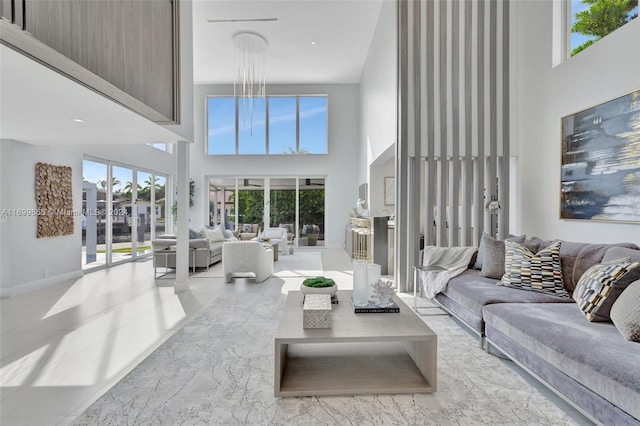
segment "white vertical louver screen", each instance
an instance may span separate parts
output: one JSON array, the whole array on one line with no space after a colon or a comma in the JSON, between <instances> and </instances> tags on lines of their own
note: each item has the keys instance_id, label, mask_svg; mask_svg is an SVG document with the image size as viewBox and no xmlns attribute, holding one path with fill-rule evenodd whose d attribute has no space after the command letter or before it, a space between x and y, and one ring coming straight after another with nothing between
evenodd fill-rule
<instances>
[{"instance_id":1,"label":"white vertical louver screen","mask_svg":"<svg viewBox=\"0 0 640 426\"><path fill-rule=\"evenodd\" d=\"M417 263L419 238L417 229L424 229L425 244L445 246L477 245L483 231L502 237L508 232L509 213L508 208L509 160L509 136L509 0L419 1L399 0L399 76L398 99L399 121L396 171L397 181L397 267L399 283L408 281L411 266ZM486 202L492 199L500 200L504 210L493 222L484 209Z\"/></svg>"}]
</instances>

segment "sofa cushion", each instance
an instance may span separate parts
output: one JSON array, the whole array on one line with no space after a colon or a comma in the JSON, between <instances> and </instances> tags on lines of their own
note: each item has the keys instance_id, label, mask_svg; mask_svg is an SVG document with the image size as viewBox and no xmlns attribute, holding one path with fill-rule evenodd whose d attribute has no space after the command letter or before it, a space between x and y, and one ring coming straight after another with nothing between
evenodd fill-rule
<instances>
[{"instance_id":1,"label":"sofa cushion","mask_svg":"<svg viewBox=\"0 0 640 426\"><path fill-rule=\"evenodd\" d=\"M611 319L618 330L625 339L636 342L640 342L640 279L630 284L613 305L610 314Z\"/></svg>"},{"instance_id":2,"label":"sofa cushion","mask_svg":"<svg viewBox=\"0 0 640 426\"><path fill-rule=\"evenodd\" d=\"M485 253L488 249L490 250L488 262L493 263L496 258L499 261L504 258L504 244L503 240L497 240L483 231L478 248L475 262L473 268L478 270L482 270L485 261ZM516 236L510 235L506 240L522 243L525 239L527 235ZM491 247L487 248L487 242L499 242L499 244L491 244ZM500 253L500 245L502 245L502 250ZM489 273L488 269L486 273Z\"/></svg>"},{"instance_id":3,"label":"sofa cushion","mask_svg":"<svg viewBox=\"0 0 640 426\"><path fill-rule=\"evenodd\" d=\"M224 232L221 228L217 227L212 230L206 230L206 234L210 241L213 242L220 242L225 240L225 237Z\"/></svg>"},{"instance_id":4,"label":"sofa cushion","mask_svg":"<svg viewBox=\"0 0 640 426\"><path fill-rule=\"evenodd\" d=\"M638 262L630 262L629 257L591 266L581 277L573 294L574 299L589 321L610 321L609 315L612 305L630 283L630 281L625 281L623 278L630 273L635 276L635 270L640 270Z\"/></svg>"},{"instance_id":5,"label":"sofa cushion","mask_svg":"<svg viewBox=\"0 0 640 426\"><path fill-rule=\"evenodd\" d=\"M593 265L602 262L605 256L611 248L615 247L628 248L633 249L638 247L632 243L603 244L599 244L568 242L564 241L562 245L560 253L565 287L568 291L573 291L584 272ZM627 256L619 256L618 258Z\"/></svg>"},{"instance_id":6,"label":"sofa cushion","mask_svg":"<svg viewBox=\"0 0 640 426\"><path fill-rule=\"evenodd\" d=\"M561 241L557 241L535 254L523 246L517 243L505 241L505 272L499 285L549 294L568 298L568 294L564 288L560 258Z\"/></svg>"},{"instance_id":7,"label":"sofa cushion","mask_svg":"<svg viewBox=\"0 0 640 426\"><path fill-rule=\"evenodd\" d=\"M475 270L468 270L460 275L451 279L443 292L448 297L460 305L464 306L476 315L481 317L483 307L490 304L499 303L574 303L569 297L560 297L543 293L524 291L507 287L496 286L496 280L483 277L479 275L479 271Z\"/></svg>"},{"instance_id":8,"label":"sofa cushion","mask_svg":"<svg viewBox=\"0 0 640 426\"><path fill-rule=\"evenodd\" d=\"M211 256L213 257L217 255L221 255L222 251L222 247L224 243L224 241L220 242L211 242L210 244Z\"/></svg>"},{"instance_id":9,"label":"sofa cushion","mask_svg":"<svg viewBox=\"0 0 640 426\"><path fill-rule=\"evenodd\" d=\"M484 308L483 314L488 330L494 328L515 341L526 349L557 368L565 374L620 408L640 420L640 345L625 340L611 323L594 323L586 321L575 304L492 304Z\"/></svg>"}]
</instances>

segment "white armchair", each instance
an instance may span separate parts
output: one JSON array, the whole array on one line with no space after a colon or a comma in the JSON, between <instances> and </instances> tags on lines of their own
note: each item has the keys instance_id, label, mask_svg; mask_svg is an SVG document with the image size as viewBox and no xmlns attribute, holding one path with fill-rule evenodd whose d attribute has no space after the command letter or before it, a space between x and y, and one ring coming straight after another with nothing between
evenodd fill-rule
<instances>
[{"instance_id":1,"label":"white armchair","mask_svg":"<svg viewBox=\"0 0 640 426\"><path fill-rule=\"evenodd\" d=\"M267 227L255 238L252 240L259 241L267 237L272 244L277 244L279 252L283 254L287 254L287 229L282 227Z\"/></svg>"},{"instance_id":2,"label":"white armchair","mask_svg":"<svg viewBox=\"0 0 640 426\"><path fill-rule=\"evenodd\" d=\"M231 281L236 273L253 273L257 282L261 282L270 277L273 272L273 253L271 248L265 249L261 243L256 241L235 241L222 243L222 262L224 278L227 283Z\"/></svg>"}]
</instances>

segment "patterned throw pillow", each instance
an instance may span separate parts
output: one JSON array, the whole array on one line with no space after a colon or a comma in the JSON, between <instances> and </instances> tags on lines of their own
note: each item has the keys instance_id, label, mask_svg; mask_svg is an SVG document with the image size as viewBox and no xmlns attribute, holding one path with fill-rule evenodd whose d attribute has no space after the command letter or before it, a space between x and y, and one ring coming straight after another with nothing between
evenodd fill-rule
<instances>
[{"instance_id":1,"label":"patterned throw pillow","mask_svg":"<svg viewBox=\"0 0 640 426\"><path fill-rule=\"evenodd\" d=\"M540 292L557 296L569 297L563 283L560 254L561 241L557 241L535 254L522 245L505 240L505 272L499 285L521 289Z\"/></svg>"},{"instance_id":2,"label":"patterned throw pillow","mask_svg":"<svg viewBox=\"0 0 640 426\"><path fill-rule=\"evenodd\" d=\"M578 282L573 294L573 299L577 302L578 306L585 315L589 321L610 321L610 311L613 304L628 284L621 279L626 275L640 266L639 262L630 262L629 258L625 258L599 264L595 264L585 271Z\"/></svg>"}]
</instances>

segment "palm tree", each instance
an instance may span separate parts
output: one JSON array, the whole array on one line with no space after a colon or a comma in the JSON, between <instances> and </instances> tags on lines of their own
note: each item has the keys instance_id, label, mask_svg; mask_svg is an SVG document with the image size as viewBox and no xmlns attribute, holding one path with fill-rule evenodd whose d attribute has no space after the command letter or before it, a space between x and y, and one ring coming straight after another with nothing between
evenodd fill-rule
<instances>
[{"instance_id":1,"label":"palm tree","mask_svg":"<svg viewBox=\"0 0 640 426\"><path fill-rule=\"evenodd\" d=\"M101 187L101 189L106 191L107 187L107 181L105 178L104 180L100 180L97 182ZM120 184L121 183L116 177L112 177L112 188Z\"/></svg>"},{"instance_id":2,"label":"palm tree","mask_svg":"<svg viewBox=\"0 0 640 426\"><path fill-rule=\"evenodd\" d=\"M122 192L121 193L127 198L131 199L132 195L133 186L133 182L129 181L128 181L123 188ZM139 184L137 185L136 185L139 192L142 188Z\"/></svg>"}]
</instances>

